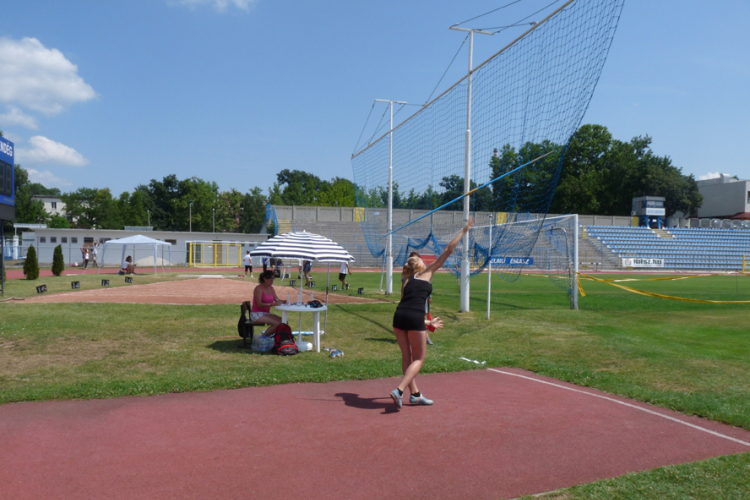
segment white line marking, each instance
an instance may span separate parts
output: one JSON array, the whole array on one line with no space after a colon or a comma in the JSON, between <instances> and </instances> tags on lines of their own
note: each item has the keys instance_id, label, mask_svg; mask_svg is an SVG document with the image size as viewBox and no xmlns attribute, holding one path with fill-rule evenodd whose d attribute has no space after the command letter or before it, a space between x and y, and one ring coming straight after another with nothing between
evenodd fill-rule
<instances>
[{"instance_id":1,"label":"white line marking","mask_svg":"<svg viewBox=\"0 0 750 500\"><path fill-rule=\"evenodd\" d=\"M616 403L667 419L710 434L722 438L750 447L750 443L689 423L673 417L669 416L644 408L621 401L608 397L569 387L553 383L527 376L504 371L490 368L487 370L513 376L549 385L571 391L595 397Z\"/></svg>"}]
</instances>

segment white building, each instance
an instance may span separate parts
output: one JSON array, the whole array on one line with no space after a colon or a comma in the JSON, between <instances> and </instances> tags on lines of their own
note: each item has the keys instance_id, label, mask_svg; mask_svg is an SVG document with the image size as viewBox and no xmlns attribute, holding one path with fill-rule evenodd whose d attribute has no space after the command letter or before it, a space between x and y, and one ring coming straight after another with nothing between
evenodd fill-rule
<instances>
[{"instance_id":1,"label":"white building","mask_svg":"<svg viewBox=\"0 0 750 500\"><path fill-rule=\"evenodd\" d=\"M721 173L719 178L697 181L699 191L703 196L703 204L698 210L698 218L727 218L750 219L750 180L741 180Z\"/></svg>"},{"instance_id":2,"label":"white building","mask_svg":"<svg viewBox=\"0 0 750 500\"><path fill-rule=\"evenodd\" d=\"M105 263L101 259L101 247L108 240L143 234L155 239L171 243L171 257L164 252L165 266L170 262L172 266L184 267L188 263L188 242L239 242L242 255L268 239L269 234L218 233L202 232L153 231L114 230L40 228L23 234L22 253L25 257L29 247L34 244L40 265L51 265L55 246L61 245L67 268L76 263L81 264L82 260L81 246L91 247L95 240L100 244L98 264L113 267L121 265L122 251L107 251ZM153 265L153 249L144 247L128 252L136 263L144 259L151 261L149 265Z\"/></svg>"},{"instance_id":3,"label":"white building","mask_svg":"<svg viewBox=\"0 0 750 500\"><path fill-rule=\"evenodd\" d=\"M66 205L59 197L42 195L34 195L31 197L32 201L39 201L43 204L45 212L46 212L51 216L55 216L66 217Z\"/></svg>"}]
</instances>

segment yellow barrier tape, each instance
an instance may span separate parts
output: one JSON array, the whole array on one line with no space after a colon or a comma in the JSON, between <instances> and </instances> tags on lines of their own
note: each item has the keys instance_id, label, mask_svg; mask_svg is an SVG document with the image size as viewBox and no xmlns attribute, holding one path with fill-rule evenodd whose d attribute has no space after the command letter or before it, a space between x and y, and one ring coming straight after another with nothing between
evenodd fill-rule
<instances>
[{"instance_id":1,"label":"yellow barrier tape","mask_svg":"<svg viewBox=\"0 0 750 500\"><path fill-rule=\"evenodd\" d=\"M610 281L605 280L586 275L581 274L585 278L594 281L605 283L622 289L630 292L646 296L665 299L698 303L727 304L741 304L750 303L750 300L740 301L722 301L708 300L684 298L665 295L652 292L648 292L627 287L623 285L619 285Z\"/></svg>"},{"instance_id":2,"label":"yellow barrier tape","mask_svg":"<svg viewBox=\"0 0 750 500\"><path fill-rule=\"evenodd\" d=\"M581 284L581 280L579 278L577 281L579 293L580 292L581 297L585 297L586 295L583 288Z\"/></svg>"}]
</instances>

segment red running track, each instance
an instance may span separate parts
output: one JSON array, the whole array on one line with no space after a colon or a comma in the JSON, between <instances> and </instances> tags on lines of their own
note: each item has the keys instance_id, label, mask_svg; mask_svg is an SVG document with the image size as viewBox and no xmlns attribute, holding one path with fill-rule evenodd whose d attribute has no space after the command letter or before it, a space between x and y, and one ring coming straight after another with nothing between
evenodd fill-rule
<instances>
[{"instance_id":1,"label":"red running track","mask_svg":"<svg viewBox=\"0 0 750 500\"><path fill-rule=\"evenodd\" d=\"M322 499L345 498L487 499L512 498L667 465L750 451L750 432L684 415L513 369L489 370L420 376L420 390L436 401L433 407L409 407L396 412L388 394L397 383L396 379L304 384L103 400L8 404L0 407L0 497L11 499L178 499L195 498Z\"/></svg>"}]
</instances>

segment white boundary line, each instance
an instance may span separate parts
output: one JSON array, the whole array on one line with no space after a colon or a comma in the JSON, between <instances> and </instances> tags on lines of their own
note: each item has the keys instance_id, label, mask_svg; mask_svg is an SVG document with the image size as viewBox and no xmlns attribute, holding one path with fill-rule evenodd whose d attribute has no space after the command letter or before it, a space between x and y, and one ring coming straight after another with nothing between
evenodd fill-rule
<instances>
[{"instance_id":1,"label":"white boundary line","mask_svg":"<svg viewBox=\"0 0 750 500\"><path fill-rule=\"evenodd\" d=\"M527 376L490 368L487 371L492 371L497 373L514 376L563 389L595 397L629 407L682 424L700 431L744 445L750 447L750 443L686 422L676 418L672 417L644 408L608 397L573 388L558 384L553 383Z\"/></svg>"}]
</instances>

